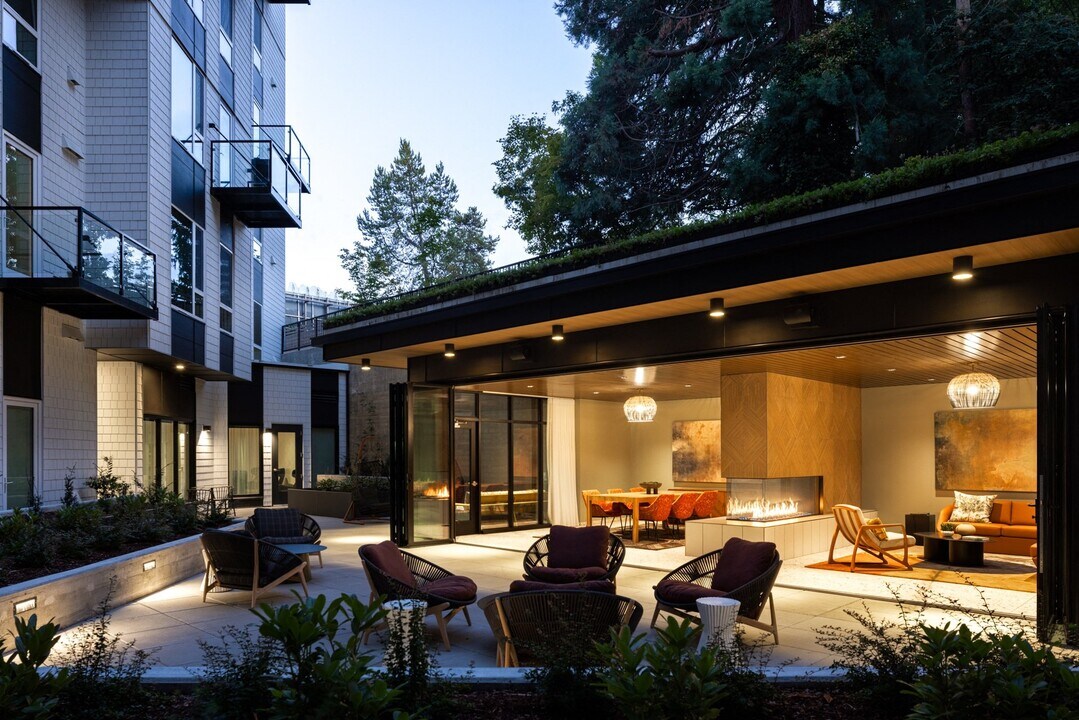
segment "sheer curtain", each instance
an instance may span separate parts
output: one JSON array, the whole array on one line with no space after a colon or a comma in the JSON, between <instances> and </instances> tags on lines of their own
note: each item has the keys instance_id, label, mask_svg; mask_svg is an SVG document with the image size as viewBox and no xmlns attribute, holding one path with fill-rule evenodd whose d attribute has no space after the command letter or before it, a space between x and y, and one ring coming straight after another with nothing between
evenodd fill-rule
<instances>
[{"instance_id":1,"label":"sheer curtain","mask_svg":"<svg viewBox=\"0 0 1079 720\"><path fill-rule=\"evenodd\" d=\"M547 403L547 464L549 483L549 516L553 524L575 526L579 523L578 514L579 510L577 496L576 463L575 400L565 398L550 398Z\"/></svg>"}]
</instances>

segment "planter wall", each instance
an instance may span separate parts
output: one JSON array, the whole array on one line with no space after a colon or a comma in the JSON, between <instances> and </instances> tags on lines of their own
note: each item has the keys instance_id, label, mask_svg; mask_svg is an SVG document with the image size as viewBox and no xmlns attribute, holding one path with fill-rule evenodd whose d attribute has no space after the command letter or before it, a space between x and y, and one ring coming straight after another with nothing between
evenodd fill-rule
<instances>
[{"instance_id":1,"label":"planter wall","mask_svg":"<svg viewBox=\"0 0 1079 720\"><path fill-rule=\"evenodd\" d=\"M305 489L288 489L288 506L309 515L343 518L352 501L352 496L351 492Z\"/></svg>"},{"instance_id":2,"label":"planter wall","mask_svg":"<svg viewBox=\"0 0 1079 720\"><path fill-rule=\"evenodd\" d=\"M65 629L92 616L108 595L110 588L110 578L116 577L109 606L116 607L133 601L205 571L199 536L195 535L63 572L0 588L0 635L7 636L14 631L14 604L35 598L37 607L19 614L24 619L35 613L41 623L52 620ZM143 567L152 561L155 565L151 570Z\"/></svg>"}]
</instances>

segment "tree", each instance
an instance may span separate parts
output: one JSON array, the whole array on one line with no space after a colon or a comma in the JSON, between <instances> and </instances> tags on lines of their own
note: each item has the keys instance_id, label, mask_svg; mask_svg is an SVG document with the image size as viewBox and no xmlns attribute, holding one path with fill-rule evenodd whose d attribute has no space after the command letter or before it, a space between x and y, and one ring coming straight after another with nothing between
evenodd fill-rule
<instances>
[{"instance_id":1,"label":"tree","mask_svg":"<svg viewBox=\"0 0 1079 720\"><path fill-rule=\"evenodd\" d=\"M485 234L486 220L475 206L462 211L457 210L459 195L457 187L440 162L428 175L420 155L414 152L407 140L401 139L398 155L388 169L380 165L375 171L367 200L368 207L356 219L362 237L350 249L342 249L340 257L356 288L348 294L353 301L361 302L381 298L485 270L490 267L489 257L497 245L498 237Z\"/></svg>"}]
</instances>

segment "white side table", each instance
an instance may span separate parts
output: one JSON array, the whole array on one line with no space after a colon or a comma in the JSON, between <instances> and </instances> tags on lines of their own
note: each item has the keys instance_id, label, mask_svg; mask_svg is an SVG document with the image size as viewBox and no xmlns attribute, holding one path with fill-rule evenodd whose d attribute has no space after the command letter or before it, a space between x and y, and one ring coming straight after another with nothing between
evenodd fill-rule
<instances>
[{"instance_id":1,"label":"white side table","mask_svg":"<svg viewBox=\"0 0 1079 720\"><path fill-rule=\"evenodd\" d=\"M410 659L409 653L411 634L411 621L413 616L418 616L421 623L426 614L427 602L420 600L401 599L384 603L382 607L387 611L385 619L388 629L388 636L384 653L384 663L388 665L397 660L400 666L407 667ZM395 648L401 648L405 657L397 658L393 657Z\"/></svg>"},{"instance_id":2,"label":"white side table","mask_svg":"<svg viewBox=\"0 0 1079 720\"><path fill-rule=\"evenodd\" d=\"M698 648L698 653L709 645L722 644L728 647L733 647L735 640L734 632L736 619L740 608L740 601L729 598L719 597L705 597L697 599L696 604L702 620L702 633Z\"/></svg>"}]
</instances>

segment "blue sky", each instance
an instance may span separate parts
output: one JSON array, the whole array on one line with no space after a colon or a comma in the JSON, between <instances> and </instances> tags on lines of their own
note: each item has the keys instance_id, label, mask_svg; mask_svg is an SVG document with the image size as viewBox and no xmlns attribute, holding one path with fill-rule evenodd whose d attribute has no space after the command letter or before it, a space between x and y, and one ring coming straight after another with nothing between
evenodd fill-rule
<instances>
[{"instance_id":1,"label":"blue sky","mask_svg":"<svg viewBox=\"0 0 1079 720\"><path fill-rule=\"evenodd\" d=\"M292 5L287 9L287 116L312 156L312 194L304 197L302 230L288 232L287 281L330 289L351 287L338 259L338 251L360 237L354 219L363 207L375 166L389 164L396 154L400 138L408 138L430 169L440 160L459 187L462 206L476 205L488 220L488 231L502 238L493 260L499 266L528 256L518 234L504 228L509 213L491 190L496 178L492 163L501 157L499 143L512 115L546 111L569 90L584 90L591 61L589 51L571 44L549 0L316 0L310 5Z\"/></svg>"}]
</instances>

